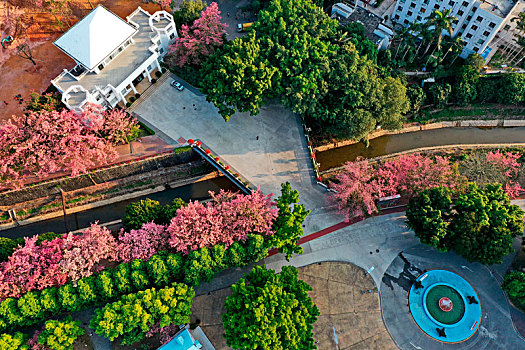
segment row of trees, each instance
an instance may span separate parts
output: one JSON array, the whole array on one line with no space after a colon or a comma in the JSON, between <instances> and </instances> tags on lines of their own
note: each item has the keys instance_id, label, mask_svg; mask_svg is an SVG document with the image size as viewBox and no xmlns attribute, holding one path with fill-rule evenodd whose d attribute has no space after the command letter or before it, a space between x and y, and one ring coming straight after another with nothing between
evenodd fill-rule
<instances>
[{"instance_id":1,"label":"row of trees","mask_svg":"<svg viewBox=\"0 0 525 350\"><path fill-rule=\"evenodd\" d=\"M428 188L437 187L447 187L454 191L460 191L465 187L466 179L459 174L457 165L451 164L449 160L443 157L431 157L416 153L401 156L379 163L371 163L365 159L345 163L344 169L335 175L335 181L330 185L336 192L330 196L330 200L337 205L340 211L348 219L355 216L364 215L370 215L378 211L376 203L379 198L398 194L409 197L418 192Z\"/></svg>"},{"instance_id":2,"label":"row of trees","mask_svg":"<svg viewBox=\"0 0 525 350\"><path fill-rule=\"evenodd\" d=\"M7 350L45 350L49 349L58 350L72 350L75 341L86 332L80 325L80 321L72 321L70 317L63 321L53 320L46 321L42 329L35 331L34 336L28 340L26 335L18 331L13 335L4 333L0 335L0 348Z\"/></svg>"},{"instance_id":3,"label":"row of trees","mask_svg":"<svg viewBox=\"0 0 525 350\"><path fill-rule=\"evenodd\" d=\"M458 196L454 201L446 188L433 188L421 192L410 200L406 213L408 226L413 230L422 243L429 245L441 251L453 250L468 260L489 264L501 263L504 256L513 251L512 244L514 238L522 235L524 227L523 216L525 212L516 205L511 205L508 195L503 191L500 184L488 185L483 189L478 188L475 184L471 184L467 192Z\"/></svg>"},{"instance_id":4,"label":"row of trees","mask_svg":"<svg viewBox=\"0 0 525 350\"><path fill-rule=\"evenodd\" d=\"M43 109L37 112L30 111L20 116L14 116L0 126L0 180L14 186L19 186L25 176L32 175L44 177L59 171L68 171L73 176L83 173L96 166L107 164L118 157L114 146L120 143L129 142L138 136L138 122L124 112L119 110L103 111L101 106L93 105L81 113L64 110L60 111Z\"/></svg>"},{"instance_id":5,"label":"row of trees","mask_svg":"<svg viewBox=\"0 0 525 350\"><path fill-rule=\"evenodd\" d=\"M79 280L70 278L60 273L62 264L58 264L56 268L61 279L47 275L47 271L40 270L35 274L25 268L36 258L29 259L19 270L18 278L21 285L32 282L35 276L46 281L53 279L50 283L62 286L46 288L42 282L36 286L37 290L27 292L29 288L18 286L16 297L9 297L0 303L0 329L14 328L34 324L64 311L77 311L103 301L113 300L124 294L142 290L153 286L162 288L174 280L197 286L202 280L211 281L215 273L230 267L243 266L266 257L268 249L276 247L289 257L295 252L302 252L296 245L299 238L303 233L301 225L308 212L299 204L297 191L292 191L289 184L282 184L282 195L276 200L280 216L272 224L273 235L267 235L261 232L247 233L243 239L227 243L219 243L194 250L185 255L175 253L159 252L142 260L135 259L128 263L122 263L115 267L99 272L103 265L75 259L84 269L85 274ZM99 234L103 229L95 225L90 229ZM60 244L60 237L50 242L54 247ZM84 257L91 254L87 250L76 253ZM118 255L118 248L112 248L112 254ZM15 286L11 285L9 291L14 290ZM36 256L40 255L36 253L27 255ZM146 222L146 226L155 224ZM235 200L237 196L229 195ZM130 241L133 246L137 243ZM103 247L109 246L104 242ZM44 247L48 242L43 242Z\"/></svg>"}]
</instances>

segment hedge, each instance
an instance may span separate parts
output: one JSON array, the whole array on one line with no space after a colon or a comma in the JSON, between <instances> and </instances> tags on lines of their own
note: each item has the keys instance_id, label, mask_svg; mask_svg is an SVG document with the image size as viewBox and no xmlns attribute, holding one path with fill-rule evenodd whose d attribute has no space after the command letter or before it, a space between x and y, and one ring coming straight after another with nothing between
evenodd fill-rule
<instances>
[{"instance_id":1,"label":"hedge","mask_svg":"<svg viewBox=\"0 0 525 350\"><path fill-rule=\"evenodd\" d=\"M118 337L122 337L121 341L122 345L135 343L144 339L148 331L158 324L161 328L174 324L184 324L189 323L193 298L195 294L193 288L181 283L174 283L169 286L158 290L154 288L123 296L121 300L116 302L107 304L102 308L95 310L95 314L90 323L90 327L98 334L108 338L113 341Z\"/></svg>"},{"instance_id":2,"label":"hedge","mask_svg":"<svg viewBox=\"0 0 525 350\"><path fill-rule=\"evenodd\" d=\"M115 300L124 295L153 287L164 287L173 282L183 282L197 287L201 280L210 281L217 272L230 267L245 266L266 257L268 248L262 236L253 234L248 236L244 243L235 242L227 250L222 243L211 248L202 248L192 252L187 256L164 252L156 253L149 261L135 260L130 263L122 263L113 268L109 268L101 272L61 286L47 288L40 291L31 291L19 298L8 298L0 303L0 330L5 331L36 324L64 312L73 312L87 309L92 306Z\"/></svg>"}]
</instances>

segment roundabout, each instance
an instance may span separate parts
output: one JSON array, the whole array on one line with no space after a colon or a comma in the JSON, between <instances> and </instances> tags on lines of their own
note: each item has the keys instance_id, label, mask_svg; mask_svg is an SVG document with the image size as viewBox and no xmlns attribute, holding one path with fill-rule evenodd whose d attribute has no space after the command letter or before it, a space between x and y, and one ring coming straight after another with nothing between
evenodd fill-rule
<instances>
[{"instance_id":1,"label":"roundabout","mask_svg":"<svg viewBox=\"0 0 525 350\"><path fill-rule=\"evenodd\" d=\"M410 312L414 321L421 330L430 337L436 340L447 343L457 343L469 339L478 329L481 319L481 307L478 296L470 284L460 276L447 270L431 270L418 276L409 290L408 301Z\"/></svg>"}]
</instances>

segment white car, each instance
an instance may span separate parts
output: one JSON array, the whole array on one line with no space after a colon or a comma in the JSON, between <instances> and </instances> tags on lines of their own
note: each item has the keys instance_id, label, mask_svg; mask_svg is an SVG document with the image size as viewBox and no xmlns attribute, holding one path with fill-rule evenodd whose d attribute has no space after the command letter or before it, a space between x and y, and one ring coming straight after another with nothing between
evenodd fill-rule
<instances>
[{"instance_id":1,"label":"white car","mask_svg":"<svg viewBox=\"0 0 525 350\"><path fill-rule=\"evenodd\" d=\"M177 90L182 91L184 90L184 86L179 82L175 80L173 80L170 84L171 86L176 88Z\"/></svg>"}]
</instances>

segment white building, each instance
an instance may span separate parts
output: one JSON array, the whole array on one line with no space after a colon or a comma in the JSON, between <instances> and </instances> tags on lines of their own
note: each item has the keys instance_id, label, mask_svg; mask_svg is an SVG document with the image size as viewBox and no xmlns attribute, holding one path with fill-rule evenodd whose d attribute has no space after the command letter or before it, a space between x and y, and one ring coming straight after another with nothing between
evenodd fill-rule
<instances>
[{"instance_id":1,"label":"white building","mask_svg":"<svg viewBox=\"0 0 525 350\"><path fill-rule=\"evenodd\" d=\"M352 7L344 3L337 3L332 6L331 18L339 21L341 25L351 22L356 22L361 23L364 27L366 36L377 45L378 49L387 49L394 35L394 30L385 24L385 20L381 17L369 11L365 8L359 5L352 4Z\"/></svg>"},{"instance_id":2,"label":"white building","mask_svg":"<svg viewBox=\"0 0 525 350\"><path fill-rule=\"evenodd\" d=\"M152 80L151 72L156 69L161 70L159 61L168 51L168 46L178 37L172 15L164 11L158 11L151 14L139 7L125 21L104 7L99 5L54 42L54 45L71 57L77 64L70 72L66 69L51 82L62 94L62 101L69 109L82 110L83 105L89 102L99 104L107 108L114 108L120 101L127 102L126 95L131 92L137 93L135 85L143 79Z\"/></svg>"},{"instance_id":3,"label":"white building","mask_svg":"<svg viewBox=\"0 0 525 350\"><path fill-rule=\"evenodd\" d=\"M453 32L452 36L459 36L466 42L462 53L460 56L464 58L473 53L478 53L487 60L491 50L486 48L495 37L504 24L509 22L515 9L523 4L523 1L517 0L491 0L487 1L469 0L397 0L394 11L392 15L392 21L408 27L411 23L424 23L431 14L436 10L443 11L451 8L451 15L458 19L452 24Z\"/></svg>"}]
</instances>

